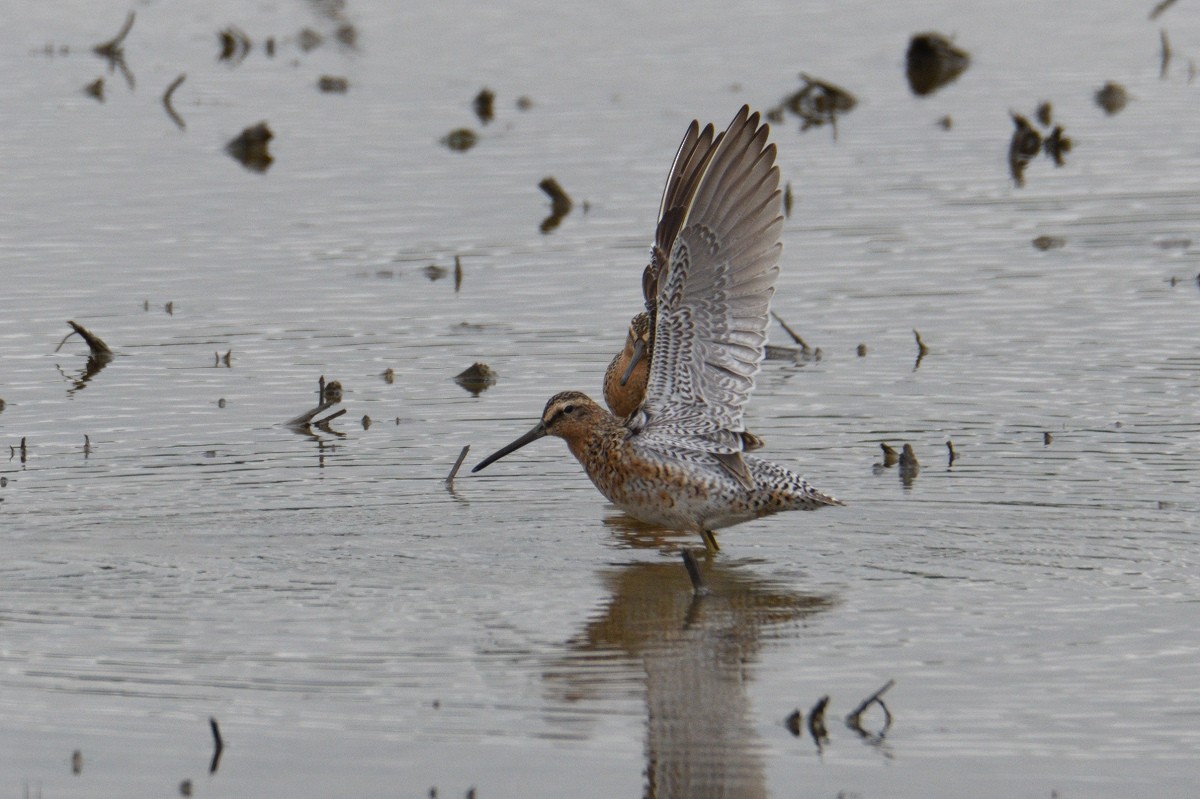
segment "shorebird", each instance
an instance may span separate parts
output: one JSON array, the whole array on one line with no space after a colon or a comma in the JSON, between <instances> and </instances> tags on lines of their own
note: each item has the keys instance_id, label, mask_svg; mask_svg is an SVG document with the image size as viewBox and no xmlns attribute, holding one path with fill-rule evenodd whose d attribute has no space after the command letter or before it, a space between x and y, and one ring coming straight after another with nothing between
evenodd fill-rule
<instances>
[{"instance_id":1,"label":"shorebird","mask_svg":"<svg viewBox=\"0 0 1200 799\"><path fill-rule=\"evenodd\" d=\"M605 373L603 386L604 400L616 418L625 418L641 406L649 376L649 367L653 336L649 312L640 312L632 318L624 345L610 363Z\"/></svg>"},{"instance_id":2,"label":"shorebird","mask_svg":"<svg viewBox=\"0 0 1200 799\"><path fill-rule=\"evenodd\" d=\"M634 518L671 529L699 532L710 553L720 550L713 531L785 510L811 510L844 503L810 486L803 478L782 466L743 453L759 441L745 432L742 417L764 354L770 300L779 271L783 219L775 144L768 144L769 127L745 105L722 134L693 120L675 156L664 193L651 261L642 278L645 295L654 299L648 314L653 335L644 398L628 416L617 418L581 392L566 391L549 398L538 423L528 432L475 465L473 473L546 435L561 437L603 495Z\"/></svg>"}]
</instances>

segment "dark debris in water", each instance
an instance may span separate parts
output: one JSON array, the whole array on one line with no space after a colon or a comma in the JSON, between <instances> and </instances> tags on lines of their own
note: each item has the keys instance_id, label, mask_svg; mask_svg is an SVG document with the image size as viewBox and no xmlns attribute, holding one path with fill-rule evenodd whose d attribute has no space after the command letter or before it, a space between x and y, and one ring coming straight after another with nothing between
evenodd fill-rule
<instances>
[{"instance_id":1,"label":"dark debris in water","mask_svg":"<svg viewBox=\"0 0 1200 799\"><path fill-rule=\"evenodd\" d=\"M444 145L449 149L456 152L464 152L469 150L474 147L478 140L477 134L473 131L467 128L459 128L453 130L441 139L440 143Z\"/></svg>"},{"instance_id":2,"label":"dark debris in water","mask_svg":"<svg viewBox=\"0 0 1200 799\"><path fill-rule=\"evenodd\" d=\"M267 123L263 121L246 128L235 138L226 145L227 152L249 170L259 172L265 172L274 161L268 150L268 144L274 136Z\"/></svg>"},{"instance_id":3,"label":"dark debris in water","mask_svg":"<svg viewBox=\"0 0 1200 799\"><path fill-rule=\"evenodd\" d=\"M330 93L343 94L347 92L349 87L349 82L347 78L339 76L323 75L318 79L318 89L323 93Z\"/></svg>"},{"instance_id":4,"label":"dark debris in water","mask_svg":"<svg viewBox=\"0 0 1200 799\"><path fill-rule=\"evenodd\" d=\"M561 220L573 209L573 203L571 199L554 177L545 177L537 186L551 199L551 214L543 220L540 226L540 231L544 234L550 233L559 226Z\"/></svg>"},{"instance_id":5,"label":"dark debris in water","mask_svg":"<svg viewBox=\"0 0 1200 799\"><path fill-rule=\"evenodd\" d=\"M218 61L227 62L234 66L239 65L246 57L253 47L252 41L247 34L235 25L230 25L217 33L219 46Z\"/></svg>"},{"instance_id":6,"label":"dark debris in water","mask_svg":"<svg viewBox=\"0 0 1200 799\"><path fill-rule=\"evenodd\" d=\"M1095 92L1094 99L1097 105L1104 110L1107 115L1113 116L1119 113L1126 107L1129 97L1127 90L1120 84L1109 80L1100 89Z\"/></svg>"},{"instance_id":7,"label":"dark debris in water","mask_svg":"<svg viewBox=\"0 0 1200 799\"><path fill-rule=\"evenodd\" d=\"M800 73L800 79L805 82L802 87L784 98L779 105L766 112L767 118L774 122L782 122L784 110L802 119L800 131L829 124L836 141L838 117L852 110L857 104L856 98L847 90L828 82L814 78L804 73Z\"/></svg>"},{"instance_id":8,"label":"dark debris in water","mask_svg":"<svg viewBox=\"0 0 1200 799\"><path fill-rule=\"evenodd\" d=\"M186 128L186 123L182 118L175 110L172 104L172 98L174 93L186 79L186 73L181 73L166 89L162 98L162 102L166 112L175 124L182 130Z\"/></svg>"},{"instance_id":9,"label":"dark debris in water","mask_svg":"<svg viewBox=\"0 0 1200 799\"><path fill-rule=\"evenodd\" d=\"M970 61L968 53L954 46L948 38L934 31L915 35L911 39L906 58L906 75L912 92L919 96L927 96L954 81L968 68Z\"/></svg>"},{"instance_id":10,"label":"dark debris in water","mask_svg":"<svg viewBox=\"0 0 1200 799\"><path fill-rule=\"evenodd\" d=\"M469 392L476 396L497 382L499 376L488 364L477 362L454 377L455 382Z\"/></svg>"},{"instance_id":11,"label":"dark debris in water","mask_svg":"<svg viewBox=\"0 0 1200 799\"><path fill-rule=\"evenodd\" d=\"M1034 128L1027 118L1012 111L1011 116L1015 127L1010 142L1008 160L1012 177L1018 187L1024 186L1024 175L1027 165L1041 152L1042 142L1041 134Z\"/></svg>"},{"instance_id":12,"label":"dark debris in water","mask_svg":"<svg viewBox=\"0 0 1200 799\"><path fill-rule=\"evenodd\" d=\"M1061 248L1065 246L1066 242L1066 238L1048 235L1040 235L1032 240L1033 246L1038 249L1044 251Z\"/></svg>"},{"instance_id":13,"label":"dark debris in water","mask_svg":"<svg viewBox=\"0 0 1200 799\"><path fill-rule=\"evenodd\" d=\"M103 103L105 99L104 89L105 83L103 76L84 86L84 93Z\"/></svg>"},{"instance_id":14,"label":"dark debris in water","mask_svg":"<svg viewBox=\"0 0 1200 799\"><path fill-rule=\"evenodd\" d=\"M489 89L485 87L479 91L472 102L472 107L481 124L485 126L494 119L494 106L495 94Z\"/></svg>"},{"instance_id":15,"label":"dark debris in water","mask_svg":"<svg viewBox=\"0 0 1200 799\"><path fill-rule=\"evenodd\" d=\"M1031 162L1043 153L1059 167L1065 165L1065 157L1072 147L1072 141L1065 133L1062 125L1056 125L1044 135L1028 118L1015 112L1010 112L1014 127L1009 146L1009 158L1010 173L1016 187L1023 187L1025 180L1025 170ZM1048 101L1038 105L1036 117L1043 129L1051 124L1052 107Z\"/></svg>"},{"instance_id":16,"label":"dark debris in water","mask_svg":"<svg viewBox=\"0 0 1200 799\"><path fill-rule=\"evenodd\" d=\"M123 47L123 43L133 26L136 17L135 12L131 10L127 15L126 19L116 36L93 47L93 52L108 62L110 72L120 71L131 90L136 86L134 77L126 65Z\"/></svg>"}]
</instances>

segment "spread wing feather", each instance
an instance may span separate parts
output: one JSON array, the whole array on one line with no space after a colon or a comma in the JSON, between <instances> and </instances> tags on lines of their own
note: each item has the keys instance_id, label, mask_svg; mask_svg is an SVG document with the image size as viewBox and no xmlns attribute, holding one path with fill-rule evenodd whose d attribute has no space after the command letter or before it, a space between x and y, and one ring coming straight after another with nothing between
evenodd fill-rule
<instances>
[{"instance_id":1,"label":"spread wing feather","mask_svg":"<svg viewBox=\"0 0 1200 799\"><path fill-rule=\"evenodd\" d=\"M689 128L672 167L663 198L654 250L642 282L655 324L651 364L645 402L630 423L647 442L663 436L664 442L719 454L742 451L743 416L764 352L771 297L779 270L782 224L778 171L774 146L767 143L769 128L744 106L724 133L713 136L711 125L700 131L697 122Z\"/></svg>"}]
</instances>

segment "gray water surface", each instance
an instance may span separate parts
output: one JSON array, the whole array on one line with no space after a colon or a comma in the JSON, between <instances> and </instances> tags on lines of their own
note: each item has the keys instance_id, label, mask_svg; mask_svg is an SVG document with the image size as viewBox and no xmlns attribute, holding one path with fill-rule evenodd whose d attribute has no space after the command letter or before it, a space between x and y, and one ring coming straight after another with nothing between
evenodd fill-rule
<instances>
[{"instance_id":1,"label":"gray water surface","mask_svg":"<svg viewBox=\"0 0 1200 799\"><path fill-rule=\"evenodd\" d=\"M129 7L118 3L3 4L0 151L0 399L0 796L150 797L176 794L186 778L198 796L461 796L835 797L1190 796L1200 775L1200 497L1194 479L1200 460L1200 229L1199 22L1185 2L1148 21L1152 3L1028 3L671 4L648 7L290 2L222 3L140 3L123 51L131 82L90 50L118 30ZM771 458L797 469L848 507L762 519L721 533L722 553L702 566L711 593L695 599L678 553L699 539L641 526L604 502L557 440L543 441L447 488L443 480L464 444L471 463L530 428L551 393L574 388L599 396L601 375L641 302L640 277L669 160L692 117L723 126L743 102L765 110L799 87L800 70L850 89L860 104L836 123L803 131L794 116L772 126L782 175L795 194L774 308L822 357L766 362L747 418ZM1061 169L1039 157L1017 189L1007 173L1010 110L1030 116L1044 99L1075 144ZM903 80L908 36L931 28L953 36L973 62L955 84L916 99ZM226 141L263 119L275 133L267 171L248 171L223 151ZM343 383L345 413L324 429L292 430L284 422L315 406L318 377ZM783 720L828 695L828 740L792 736ZM537 182L552 174L576 200L552 233L538 230L550 207ZM240 63L219 62L217 32L234 24L255 43ZM859 735L842 718L886 681L891 724L872 706ZM105 338L116 357L90 366L86 347L64 323L71 318ZM478 360L501 376L476 397L451 378ZM1091 97L1106 80L1122 82L1133 99L1112 118ZM880 442L915 448L918 474L881 467ZM496 93L496 119L482 126L470 101L485 85ZM452 152L438 141L459 126L480 135L470 152ZM214 774L209 717L217 718L226 746ZM185 72L172 104L187 127L172 123L159 98ZM347 77L346 94L319 93L320 75ZM1160 78L1161 30L1174 55ZM1065 243L1043 252L1030 242L1046 234ZM313 50L300 47L305 27L324 37ZM103 76L103 103L82 88ZM914 328L930 348L918 365Z\"/></svg>"}]
</instances>

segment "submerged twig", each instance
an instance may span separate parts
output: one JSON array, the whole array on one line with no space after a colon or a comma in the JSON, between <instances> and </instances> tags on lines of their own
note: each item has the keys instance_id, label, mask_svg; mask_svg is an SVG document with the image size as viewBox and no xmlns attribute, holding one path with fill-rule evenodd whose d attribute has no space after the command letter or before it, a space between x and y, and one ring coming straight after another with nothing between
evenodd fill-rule
<instances>
[{"instance_id":1,"label":"submerged twig","mask_svg":"<svg viewBox=\"0 0 1200 799\"><path fill-rule=\"evenodd\" d=\"M864 737L874 737L881 740L892 725L893 717L882 699L882 695L895 685L895 679L889 679L885 684L866 699L845 718L847 726ZM873 704L878 704L884 714L884 724L878 733L873 736L864 729L861 723L861 715Z\"/></svg>"},{"instance_id":2,"label":"submerged twig","mask_svg":"<svg viewBox=\"0 0 1200 799\"><path fill-rule=\"evenodd\" d=\"M1164 12L1176 2L1176 0L1160 0L1151 11L1149 15L1149 19L1155 19Z\"/></svg>"},{"instance_id":3,"label":"submerged twig","mask_svg":"<svg viewBox=\"0 0 1200 799\"><path fill-rule=\"evenodd\" d=\"M775 312L771 310L771 315L783 328L796 344L800 346L803 354L807 355L811 353L811 347Z\"/></svg>"},{"instance_id":4,"label":"submerged twig","mask_svg":"<svg viewBox=\"0 0 1200 799\"><path fill-rule=\"evenodd\" d=\"M913 368L915 372L919 367L923 359L928 354L929 349L923 341L919 332L915 328L913 331L918 348L918 354Z\"/></svg>"},{"instance_id":5,"label":"submerged twig","mask_svg":"<svg viewBox=\"0 0 1200 799\"><path fill-rule=\"evenodd\" d=\"M314 423L312 419L342 400L342 387L339 381L334 380L327 383L323 375L319 379L319 403L315 408L288 421L286 425L294 429L301 430L313 424L320 426L327 425L329 421L345 413L345 409Z\"/></svg>"},{"instance_id":6,"label":"submerged twig","mask_svg":"<svg viewBox=\"0 0 1200 799\"><path fill-rule=\"evenodd\" d=\"M121 46L125 37L128 35L135 21L135 12L130 10L122 27L114 38L93 47L94 52L107 58L115 58L121 51Z\"/></svg>"},{"instance_id":7,"label":"submerged twig","mask_svg":"<svg viewBox=\"0 0 1200 799\"><path fill-rule=\"evenodd\" d=\"M1161 51L1160 79L1166 78L1169 64L1172 54L1166 29L1164 28L1160 30Z\"/></svg>"},{"instance_id":8,"label":"submerged twig","mask_svg":"<svg viewBox=\"0 0 1200 799\"><path fill-rule=\"evenodd\" d=\"M219 766L219 762L223 752L224 744L217 721L214 717L210 717L209 721L214 740L214 751L210 766L209 774L215 774Z\"/></svg>"},{"instance_id":9,"label":"submerged twig","mask_svg":"<svg viewBox=\"0 0 1200 799\"><path fill-rule=\"evenodd\" d=\"M130 10L124 23L117 35L110 40L97 45L92 49L96 54L107 60L111 71L120 70L130 88L133 89L135 85L135 79L125 63L122 43L132 28L135 18L135 12Z\"/></svg>"},{"instance_id":10,"label":"submerged twig","mask_svg":"<svg viewBox=\"0 0 1200 799\"><path fill-rule=\"evenodd\" d=\"M181 130L186 128L185 122L174 109L171 103L172 96L174 92L186 79L186 73L181 73L167 88L162 98L163 105L168 115L172 120Z\"/></svg>"},{"instance_id":11,"label":"submerged twig","mask_svg":"<svg viewBox=\"0 0 1200 799\"><path fill-rule=\"evenodd\" d=\"M452 486L455 478L467 456L471 445L465 445L460 452L460 453L445 481L448 486Z\"/></svg>"}]
</instances>

